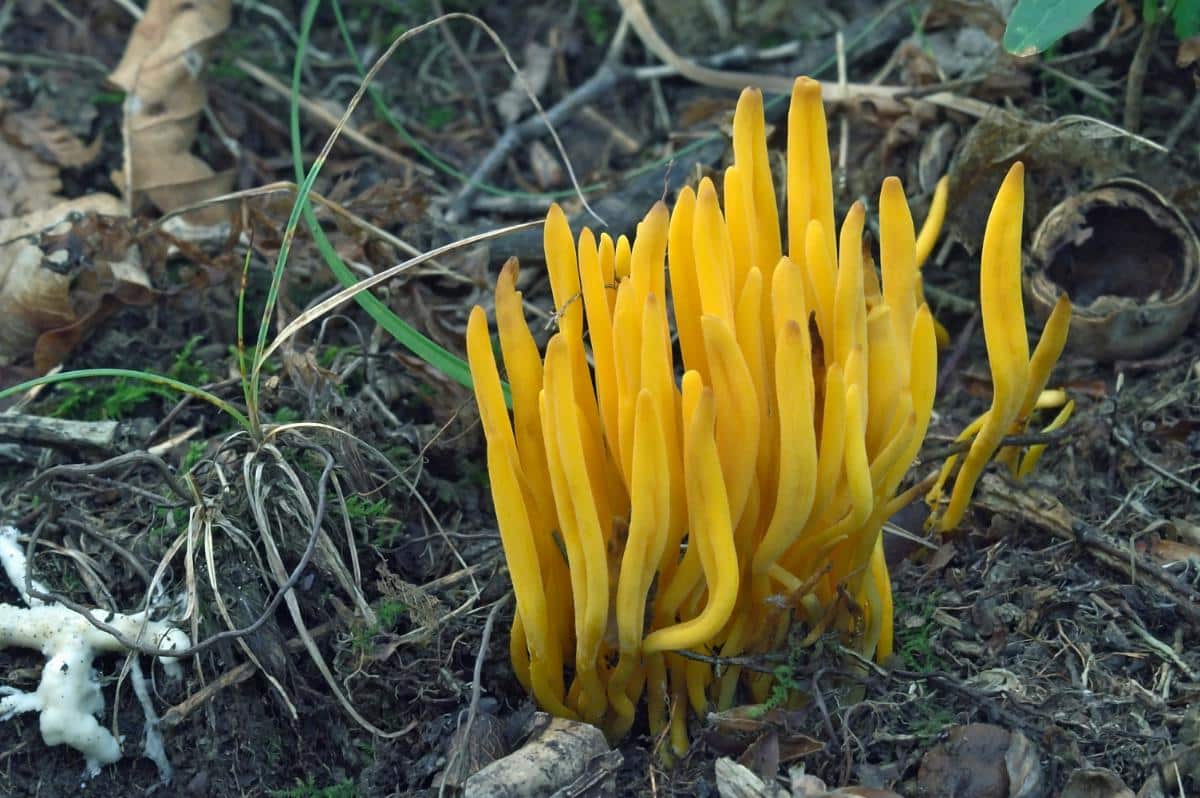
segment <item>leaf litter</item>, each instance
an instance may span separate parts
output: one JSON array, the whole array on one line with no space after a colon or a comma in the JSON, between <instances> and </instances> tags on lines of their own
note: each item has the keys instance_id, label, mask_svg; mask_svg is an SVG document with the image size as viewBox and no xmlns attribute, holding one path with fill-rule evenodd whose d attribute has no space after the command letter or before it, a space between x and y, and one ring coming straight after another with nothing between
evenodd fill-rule
<instances>
[{"instance_id":1,"label":"leaf litter","mask_svg":"<svg viewBox=\"0 0 1200 798\"><path fill-rule=\"evenodd\" d=\"M285 429L276 442L288 455L256 462L224 422L194 404L152 395L125 410L161 428L144 440L170 464L164 473L151 459L120 462L113 471L67 469L32 487L33 470L12 465L0 481L0 503L51 546L35 560L42 580L94 605L133 606L147 589L142 575L178 541L212 536L212 556L172 575L210 613L200 622L206 634L228 628L216 605L224 597L232 626L253 623L279 583L260 535L271 534L286 569L302 557L322 483L331 497L317 564L297 584L295 609L275 612L241 645L221 643L200 656L187 691L163 694L167 749L183 791L227 795L352 784L360 795L435 794L452 752L467 744L478 766L540 733L508 664L505 613L483 647L485 616L508 589L478 462L483 449L464 394L417 364L350 306L312 329L263 394L263 411L283 424L311 418L355 435ZM1019 488L991 476L965 535L894 554L898 658L884 669L847 661L835 638L749 664L777 675L779 705L708 720L693 754L668 772L657 765L655 740L634 738L621 747L619 770L598 760L593 775L620 793L713 795L728 790L735 763L773 795L952 794L960 780L991 766L1009 794L1175 795L1200 783L1196 618L1186 608L1197 588L1200 353L1187 334L1159 357L1099 366L1081 352L1059 374L1080 405L1066 436L1049 449L1033 484ZM1022 92L1016 108L973 122L915 99L849 106L847 202L890 171L925 189L948 162L960 241L977 240L975 199L991 195L997 172L1018 156L1029 162L1032 223L1064 197L1118 173L1137 170L1169 198L1187 191L1199 172L1194 144L1166 156L1096 123L1061 120L1095 113L1027 61L954 61L940 41L997 39L993 16L970 3L938 3L922 29L939 38L906 63L912 89L981 76ZM83 309L132 287L150 304L118 305L59 354L73 367L136 363L236 394L234 314L245 251L236 234L209 249L140 236L148 278L95 277ZM660 80L661 108L643 83L618 83L601 109L643 149L594 146L606 129L581 115L560 118L564 143L621 202L627 171L676 152L671 113L707 95L684 80ZM414 176L369 159L342 140L341 195L326 181L316 188L422 249L455 234L437 215L461 185L443 174ZM453 103L464 118L444 128L411 119L428 145L457 157L468 172L504 130L487 127L460 63L418 39L379 83L399 109ZM932 305L953 335L942 391L954 400L936 428L947 433L980 409L982 346L970 331L972 257L949 244L927 269ZM292 177L279 140L247 106L286 121L286 101L248 80L208 75L207 108L246 155L252 183ZM485 258L457 272L430 268L389 286L384 299L453 346L466 308L486 286ZM5 125L0 130L29 175L46 174L29 210L45 209L55 198L129 187L97 176L120 161L69 163ZM74 789L72 752L44 748L28 726L3 725L0 738L11 753L0 786L14 795L28 793L48 766L72 778L44 783L42 795ZM247 301L258 308L290 203L246 200L234 229L253 234ZM283 285L290 317L332 286L307 237L299 235ZM550 106L586 81L604 54L570 38L537 93ZM344 104L355 84L335 81L327 55L343 52L333 26L316 34L303 78L305 93ZM231 30L250 35L273 75L290 74L290 59L272 57L297 21L252 11ZM1162 62L1150 88L1142 134L1161 142L1173 123L1174 92L1189 85ZM510 49L545 46L565 25L559 7L534 4L520 25L498 25ZM377 269L395 259L380 238L344 224L328 233L345 259ZM62 251L73 239L121 241L125 228L86 214L42 235ZM1132 43L1117 37L1108 49L1056 66L1078 80L1100 80L1131 53ZM125 795L131 780L148 786L154 776L127 750L127 759L90 784L92 795ZM456 28L453 37L485 86L499 96L513 78ZM874 57L849 53L851 73L899 80L888 60L916 30L894 35ZM313 647L348 700L373 724L404 733L395 742L365 734L339 707L311 651ZM196 136L172 150L170 164L222 151L221 134L196 115ZM545 157L528 146L503 162L493 181L518 186ZM84 153L125 126L118 107L95 107L108 126L76 141ZM187 472L213 525L190 518L194 496L174 494L167 475ZM519 200L472 205L487 225L520 218ZM116 719L122 731L144 722L133 701L118 697ZM108 457L67 450L48 462L69 466L102 464ZM1066 40L1067 52L1084 52L1105 34L1106 24ZM531 311L551 307L544 284L523 285ZM692 174L721 168L721 148L688 164ZM57 320L73 302L58 282L49 312ZM40 327L13 360L32 370ZM377 19L351 17L352 31L368 43ZM20 672L38 661L5 650L0 661ZM218 194L214 173L182 181ZM52 390L32 407L48 414L63 395ZM58 39L87 48L64 17ZM460 740L469 707L478 744ZM202 26L194 46L222 52ZM994 102L998 94L968 86L956 90ZM15 228L21 238L50 224L47 220ZM662 192L666 163L646 181ZM541 165L542 186L563 184ZM186 342L199 333L204 342L184 356ZM338 463L327 478L322 448Z\"/></svg>"}]
</instances>

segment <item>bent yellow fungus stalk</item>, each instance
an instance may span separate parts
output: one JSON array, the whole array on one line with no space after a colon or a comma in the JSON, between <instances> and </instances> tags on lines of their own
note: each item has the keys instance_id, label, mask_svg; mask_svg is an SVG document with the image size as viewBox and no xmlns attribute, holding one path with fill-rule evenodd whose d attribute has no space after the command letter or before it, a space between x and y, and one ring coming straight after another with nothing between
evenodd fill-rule
<instances>
[{"instance_id":1,"label":"bent yellow fungus stalk","mask_svg":"<svg viewBox=\"0 0 1200 798\"><path fill-rule=\"evenodd\" d=\"M954 528L961 521L976 484L985 466L997 453L1005 435L1023 432L1049 377L1050 371L1065 346L1071 313L1070 301L1060 296L1031 359L1025 324L1021 287L1021 238L1024 168L1019 161L1011 167L997 195L985 231L981 257L980 306L993 384L992 408L970 425L959 438L972 441L956 477L949 501L943 512L930 518L942 531ZM949 459L929 499L936 506L943 483L954 466L956 458ZM1020 470L1014 461L1009 464L1015 476ZM1032 454L1030 470L1042 452Z\"/></svg>"},{"instance_id":2,"label":"bent yellow fungus stalk","mask_svg":"<svg viewBox=\"0 0 1200 798\"><path fill-rule=\"evenodd\" d=\"M891 515L923 492L922 483L900 490L929 429L936 387L939 328L923 298L921 270L936 241L946 210L947 183L940 181L919 235L899 180L888 177L879 195L879 263L862 247L867 210L856 202L837 226L825 117L818 83L802 77L794 83L787 135L786 218L780 223L768 157L761 94L743 91L734 116L733 161L718 184L707 178L681 191L672 209L660 202L650 209L632 241L583 230L575 240L559 207L549 209L544 236L557 327L541 358L523 316L515 261L505 265L496 284L495 316L514 407L508 416L483 309L473 309L466 342L486 443L497 519L517 601L511 650L516 675L544 709L599 724L615 739L635 726L638 703L647 696L649 728L679 754L687 748L688 717L731 706L743 686L755 701L769 693L769 678L681 657L682 649L727 656L773 650L795 630L802 645L832 631L864 655L885 659L892 651L892 594L880 531ZM1018 164L1002 186L984 238L981 290L985 335L995 386L992 408L959 436L971 444L940 525L958 523L983 466L996 457L1020 477L1034 466L1042 448L997 450L1006 435L1023 431L1036 407L1063 408L1047 429L1064 424L1072 406L1064 394L1043 391L1065 339L1071 305L1062 299L1031 358L1020 299L1021 168ZM952 458L931 498L955 475Z\"/></svg>"}]
</instances>

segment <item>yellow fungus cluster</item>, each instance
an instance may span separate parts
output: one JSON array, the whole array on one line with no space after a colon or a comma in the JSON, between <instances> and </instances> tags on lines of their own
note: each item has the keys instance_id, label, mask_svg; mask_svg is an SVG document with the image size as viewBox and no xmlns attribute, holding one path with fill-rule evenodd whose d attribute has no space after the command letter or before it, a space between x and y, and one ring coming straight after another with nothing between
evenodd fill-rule
<instances>
[{"instance_id":1,"label":"yellow fungus cluster","mask_svg":"<svg viewBox=\"0 0 1200 798\"><path fill-rule=\"evenodd\" d=\"M943 183L919 237L898 179L887 179L879 197L879 270L864 246L865 208L856 202L835 229L831 166L819 83L802 77L795 82L787 128L786 255L767 150L761 93L745 90L734 116L734 164L723 173L723 208L712 179L682 190L672 210L658 202L639 225L632 243L583 229L576 242L560 209L551 207L543 235L558 328L541 355L524 317L515 260L506 264L497 282L494 306L499 345L511 390L510 416L483 308L472 309L467 332L468 356L483 425L496 514L517 600L510 651L518 678L546 711L599 724L615 739L629 730L644 694L652 733L668 732L676 752L687 749L687 712L729 707L740 684L761 702L770 690L770 679L680 656L682 649L727 657L771 650L784 640L794 619L804 623L810 640L833 628L865 654L884 659L892 650L892 597L880 536L883 522L916 494L899 489L925 437L934 405L938 334L921 290L920 264L932 249L946 207ZM992 433L1006 434L1027 415L1054 358L1028 357L1019 287L1021 172L1011 172L996 203L984 248L984 327L997 381L996 399L961 472L991 457Z\"/></svg>"}]
</instances>

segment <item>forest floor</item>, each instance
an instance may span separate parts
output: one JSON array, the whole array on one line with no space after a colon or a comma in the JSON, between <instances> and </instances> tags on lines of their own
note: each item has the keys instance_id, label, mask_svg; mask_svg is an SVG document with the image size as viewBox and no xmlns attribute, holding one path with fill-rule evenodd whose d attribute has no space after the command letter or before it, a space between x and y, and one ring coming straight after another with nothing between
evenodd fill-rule
<instances>
[{"instance_id":1,"label":"forest floor","mask_svg":"<svg viewBox=\"0 0 1200 798\"><path fill-rule=\"evenodd\" d=\"M365 797L454 793L463 768L519 747L535 710L509 665L510 588L487 485L482 435L471 392L405 348L351 301L281 346L264 367L258 414L276 428L257 450L231 416L172 389L127 378L56 383L21 399L23 416L114 423L115 436L99 445L61 436L50 444L0 426L0 520L38 538L33 574L52 590L85 605L132 612L144 604L152 581L200 606L188 631L197 640L260 620L253 633L207 646L174 682L143 657L173 782L141 750L146 717L119 655L96 660L107 705L100 722L123 736L125 757L83 784L80 753L43 744L33 713L0 722L0 795ZM794 698L758 718L719 713L694 724L690 754L667 769L642 717L618 747L617 794L716 796L715 761L737 758L768 781L799 766L833 786L861 785L909 795L1061 795L1091 795L1200 795L1200 340L1194 323L1148 354L1100 349L1106 333L1071 343L1051 381L1077 402L1074 416L1029 478L1015 484L995 469L956 535L926 540L919 508L893 519L888 549L896 600L896 656L882 668L848 668L830 638L767 663ZM1027 162L1026 241L1054 205L1117 177L1137 177L1193 225L1200 224L1200 44L1178 42L1168 24L1147 27L1130 3L1108 3L1047 53L1021 60L998 49L1004 19L990 2L645 3L676 51L740 72L837 80L839 32L848 80L911 87L909 97L882 102L864 96L829 111L839 215L859 197L872 209L884 176L900 175L919 221L940 175L951 175L951 204L942 241L924 272L931 309L949 331L932 433L913 477L928 475L955 434L987 407L991 383L978 315L978 240L1001 174L1015 158ZM460 19L408 39L385 65L326 162L312 189L375 228L320 210L329 245L364 274L471 234L541 217L554 197L578 226L587 218L561 162L495 44L479 27ZM727 165L734 91L696 84L664 68L620 22L617 2L445 3L445 10L476 13L496 30L544 104L551 112L580 186L615 233L628 233L658 197ZM193 383L244 411L238 331L239 301L253 343L295 195L280 193L228 202L221 237L193 243L177 229L150 227L160 211L140 205L123 225L74 230L86 247L138 241L148 285L134 298L118 289L89 298L99 310L55 351L64 369L131 368ZM443 2L385 3L322 3L308 36L290 4L238 3L202 77L207 94L191 152L237 191L296 179L294 157L310 166L370 64L399 34L441 13ZM0 9L0 219L19 215L31 172L21 159L55 163L61 197L122 193L129 124L121 92L107 82L135 22L124 3L19 0ZM550 320L553 304L542 270L539 229L448 252L375 289L386 306L449 351L462 355L467 312L488 299L504 258L520 256L527 308ZM1083 263L1056 273L1082 296L1122 289L1150 303L1199 270L1135 223L1087 275ZM303 222L291 246L272 322L281 327L340 287ZM34 691L44 662L37 651L0 649L4 685ZM35 374L30 352L0 359L0 389ZM768 103L771 148L782 166L784 101ZM285 601L263 610L308 548L313 556ZM84 157L46 144L65 135L92 145ZM992 794L970 779L986 771L1005 775ZM494 167L474 189L465 179L490 155ZM298 98L289 91L302 41ZM953 95L948 105L923 101L939 89ZM0 601L20 601L6 581ZM299 104L299 140L288 127Z\"/></svg>"}]
</instances>

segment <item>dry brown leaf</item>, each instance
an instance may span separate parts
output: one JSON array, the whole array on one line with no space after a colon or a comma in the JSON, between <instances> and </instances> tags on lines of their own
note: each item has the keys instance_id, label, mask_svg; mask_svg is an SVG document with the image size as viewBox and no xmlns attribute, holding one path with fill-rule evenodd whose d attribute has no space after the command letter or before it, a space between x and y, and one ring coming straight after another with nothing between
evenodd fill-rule
<instances>
[{"instance_id":1,"label":"dry brown leaf","mask_svg":"<svg viewBox=\"0 0 1200 798\"><path fill-rule=\"evenodd\" d=\"M1200 562L1200 548L1189 543L1165 539L1153 538L1145 541L1140 541L1135 544L1135 549L1140 553L1149 555L1157 562L1162 565L1189 562Z\"/></svg>"},{"instance_id":2,"label":"dry brown leaf","mask_svg":"<svg viewBox=\"0 0 1200 798\"><path fill-rule=\"evenodd\" d=\"M70 279L43 265L43 254L38 246L23 241L4 247L3 259L0 263L0 364L7 364L31 354L41 333L50 329L67 327L75 321L68 297Z\"/></svg>"},{"instance_id":3,"label":"dry brown leaf","mask_svg":"<svg viewBox=\"0 0 1200 798\"><path fill-rule=\"evenodd\" d=\"M201 74L213 42L230 25L230 0L212 0L203 4L184 0L151 0L145 13L133 30L120 64L109 76L110 81L127 92L125 128L127 157L122 178L115 181L134 195L145 194L161 211L169 211L225 193L232 185L233 173L215 173L209 165L190 152L205 99L205 88L197 76ZM223 208L210 208L188 216L192 222L213 225L227 218Z\"/></svg>"},{"instance_id":4,"label":"dry brown leaf","mask_svg":"<svg viewBox=\"0 0 1200 798\"><path fill-rule=\"evenodd\" d=\"M768 730L756 740L750 744L738 759L738 763L747 768L765 782L771 782L776 778L780 764L781 751L778 731L772 728Z\"/></svg>"},{"instance_id":5,"label":"dry brown leaf","mask_svg":"<svg viewBox=\"0 0 1200 798\"><path fill-rule=\"evenodd\" d=\"M1082 768L1072 772L1059 798L1134 798L1134 792L1126 786L1119 776L1107 769L1093 768Z\"/></svg>"},{"instance_id":6,"label":"dry brown leaf","mask_svg":"<svg viewBox=\"0 0 1200 798\"><path fill-rule=\"evenodd\" d=\"M930 6L923 21L924 28L938 28L947 27L960 28L973 27L985 31L994 41L999 42L1005 29L1005 18L998 8L991 2L971 2L967 0L935 0Z\"/></svg>"},{"instance_id":7,"label":"dry brown leaf","mask_svg":"<svg viewBox=\"0 0 1200 798\"><path fill-rule=\"evenodd\" d=\"M0 246L6 246L21 237L48 233L68 215L72 213L80 214L121 215L123 206L117 198L108 194L96 193L69 200L58 200L55 204L23 215L7 217L0 217ZM0 269L7 260L0 257Z\"/></svg>"},{"instance_id":8,"label":"dry brown leaf","mask_svg":"<svg viewBox=\"0 0 1200 798\"><path fill-rule=\"evenodd\" d=\"M141 263L140 253L121 218L122 203L110 195L94 194L16 218L0 221L0 365L32 360L36 370L43 373L59 363L92 329L122 304L146 304L155 294Z\"/></svg>"},{"instance_id":9,"label":"dry brown leaf","mask_svg":"<svg viewBox=\"0 0 1200 798\"><path fill-rule=\"evenodd\" d=\"M510 124L517 121L531 105L528 94L540 95L545 88L550 76L555 54L555 49L536 42L531 42L525 47L524 64L519 74L514 76L509 87L496 98L495 102L498 113L505 122Z\"/></svg>"},{"instance_id":10,"label":"dry brown leaf","mask_svg":"<svg viewBox=\"0 0 1200 798\"><path fill-rule=\"evenodd\" d=\"M5 114L3 122L3 130L11 139L31 150L42 160L60 167L80 167L91 163L100 152L102 140L98 137L90 144L86 145L58 121L45 112L33 109Z\"/></svg>"},{"instance_id":11,"label":"dry brown leaf","mask_svg":"<svg viewBox=\"0 0 1200 798\"><path fill-rule=\"evenodd\" d=\"M1180 67L1186 67L1200 61L1200 35L1196 35L1188 38L1180 42L1176 57L1176 64Z\"/></svg>"},{"instance_id":12,"label":"dry brown leaf","mask_svg":"<svg viewBox=\"0 0 1200 798\"><path fill-rule=\"evenodd\" d=\"M33 212L60 201L58 192L61 188L58 168L41 160L30 150L20 145L9 142L4 136L0 136L0 217L5 219Z\"/></svg>"},{"instance_id":13,"label":"dry brown leaf","mask_svg":"<svg viewBox=\"0 0 1200 798\"><path fill-rule=\"evenodd\" d=\"M918 789L921 794L933 798L950 798L969 794L978 798L1032 798L1046 794L1037 750L1019 730L1010 731L992 724L974 723L950 728L947 741L928 750L922 760L918 777Z\"/></svg>"},{"instance_id":14,"label":"dry brown leaf","mask_svg":"<svg viewBox=\"0 0 1200 798\"><path fill-rule=\"evenodd\" d=\"M563 170L557 158L543 142L536 140L530 145L529 157L535 181L541 190L546 190L560 186L563 181Z\"/></svg>"}]
</instances>

